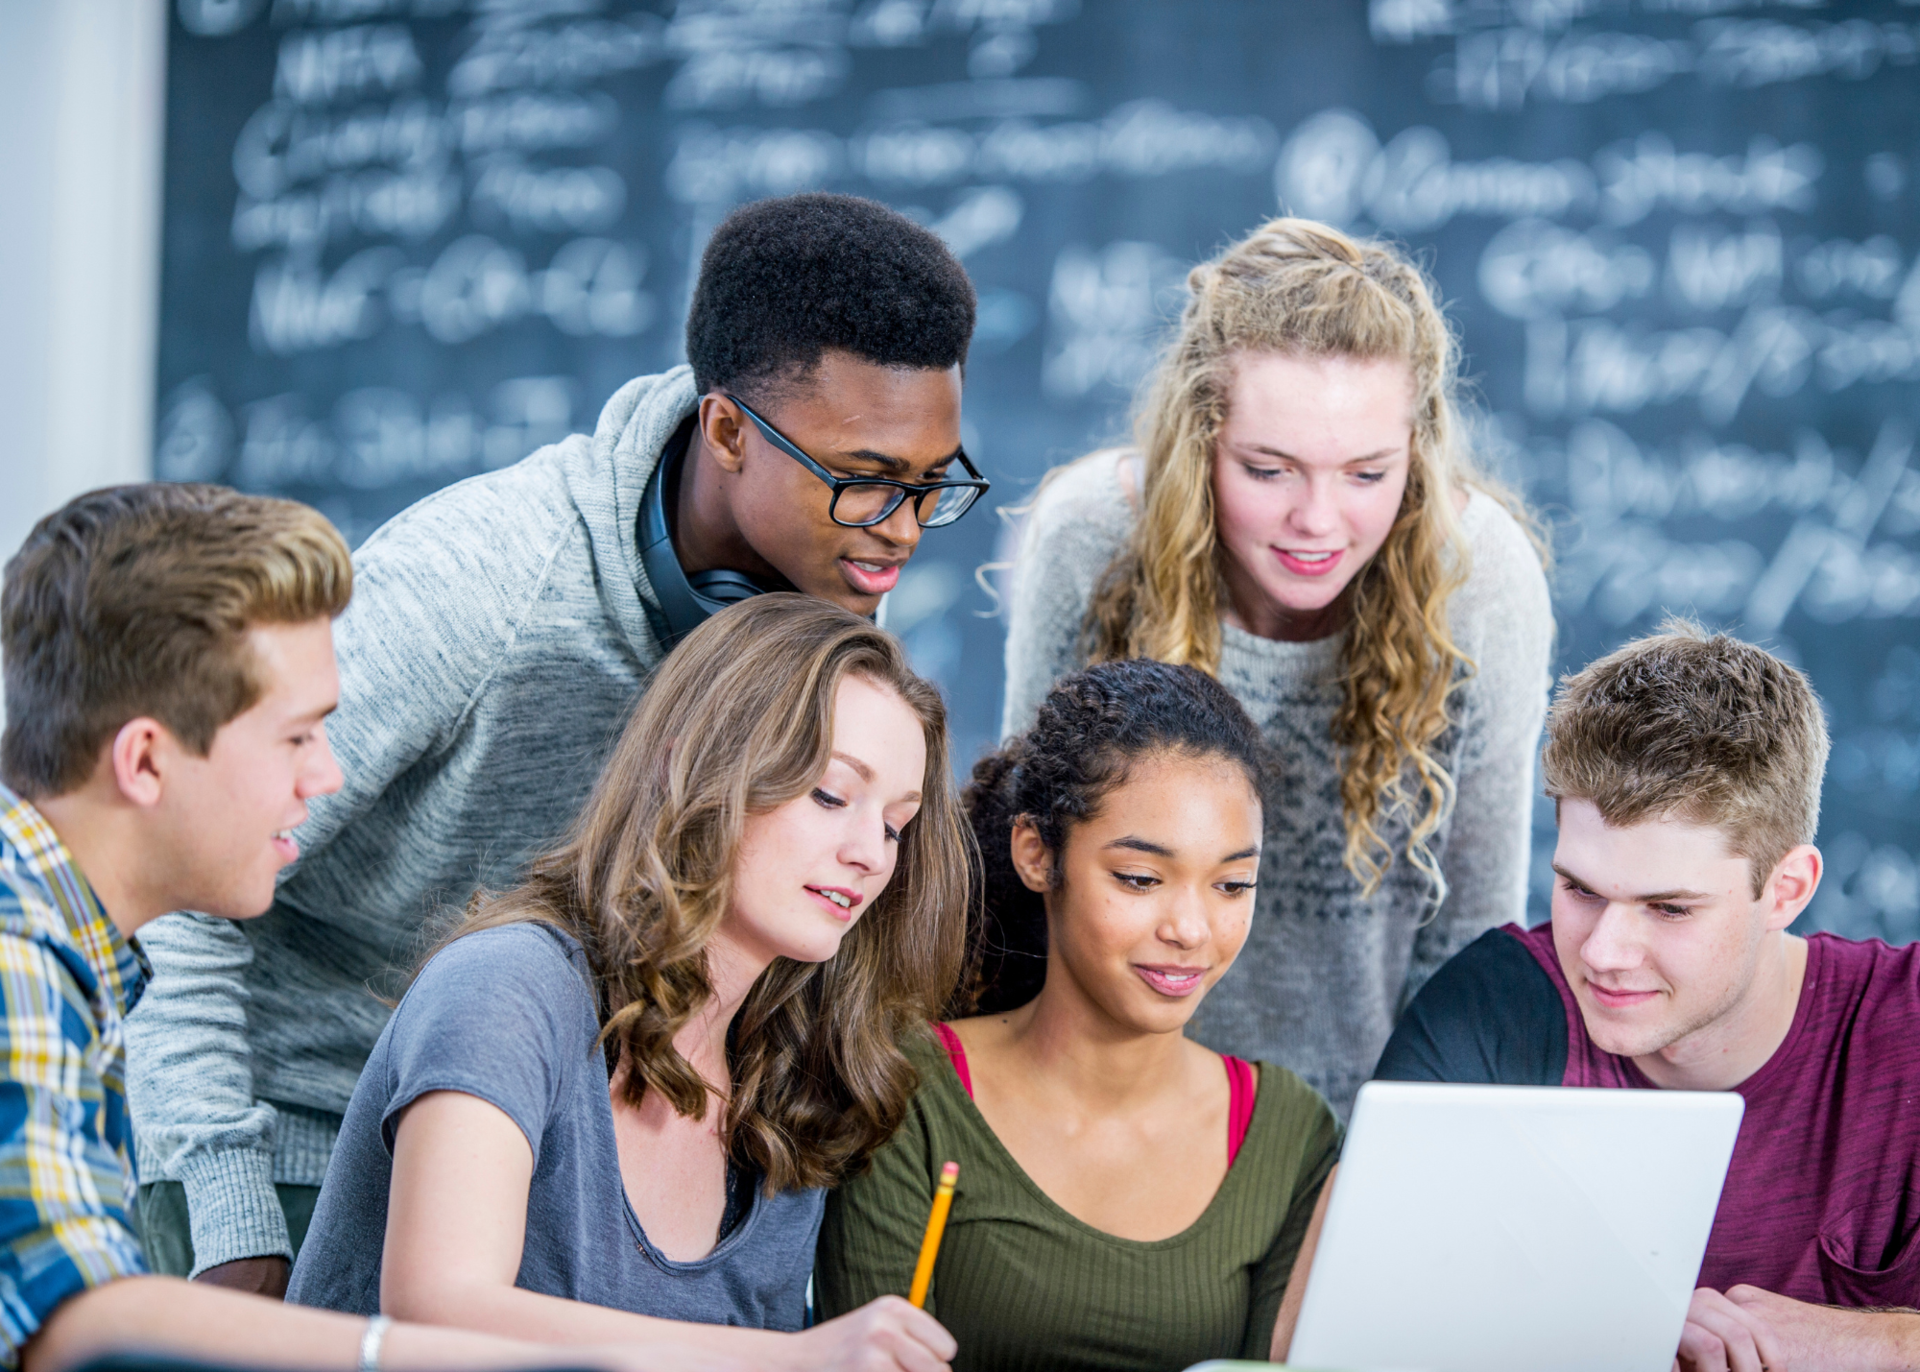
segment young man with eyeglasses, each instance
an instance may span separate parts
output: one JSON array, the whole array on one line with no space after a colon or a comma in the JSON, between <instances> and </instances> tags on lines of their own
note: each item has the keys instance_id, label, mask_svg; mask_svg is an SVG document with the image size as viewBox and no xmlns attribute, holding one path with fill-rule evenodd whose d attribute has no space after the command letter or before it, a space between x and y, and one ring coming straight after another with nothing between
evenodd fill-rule
<instances>
[{"instance_id":1,"label":"young man with eyeglasses","mask_svg":"<svg viewBox=\"0 0 1920 1372\"><path fill-rule=\"evenodd\" d=\"M349 1096L389 1011L379 998L424 948L434 914L511 879L526 856L563 832L599 771L605 750L668 648L710 612L763 590L799 590L872 615L919 544L922 530L956 520L987 488L960 448L961 381L976 301L963 269L933 234L870 200L813 193L744 206L720 225L705 252L686 330L689 366L628 382L605 406L596 429L428 497L381 528L355 555L356 597L339 623L343 702L329 729L347 781L338 795L317 799L297 836L304 853L265 916L244 926L185 912L154 923L142 936L157 978L128 1024L128 1089L138 1132L143 1236L156 1269L271 1294L282 1294Z\"/></svg>"}]
</instances>

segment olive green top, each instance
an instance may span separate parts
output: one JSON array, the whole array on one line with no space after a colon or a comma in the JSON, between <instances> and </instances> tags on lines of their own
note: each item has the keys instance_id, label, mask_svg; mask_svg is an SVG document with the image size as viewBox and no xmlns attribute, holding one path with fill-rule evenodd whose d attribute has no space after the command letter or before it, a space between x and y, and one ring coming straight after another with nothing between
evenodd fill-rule
<instances>
[{"instance_id":1,"label":"olive green top","mask_svg":"<svg viewBox=\"0 0 1920 1372\"><path fill-rule=\"evenodd\" d=\"M1081 1222L1049 1199L1006 1150L964 1090L944 1049L931 1036L907 1049L922 1079L905 1121L868 1170L830 1195L818 1252L814 1284L822 1318L836 1316L884 1294L907 1295L939 1171L947 1159L960 1163L959 1181L926 1306L959 1342L954 1372L1178 1370L1210 1358L1266 1358L1286 1283L1322 1184L1337 1159L1340 1130L1325 1100L1290 1071L1261 1062L1254 1111L1241 1148L1208 1208L1188 1229L1170 1238L1143 1242L1113 1236Z\"/></svg>"}]
</instances>

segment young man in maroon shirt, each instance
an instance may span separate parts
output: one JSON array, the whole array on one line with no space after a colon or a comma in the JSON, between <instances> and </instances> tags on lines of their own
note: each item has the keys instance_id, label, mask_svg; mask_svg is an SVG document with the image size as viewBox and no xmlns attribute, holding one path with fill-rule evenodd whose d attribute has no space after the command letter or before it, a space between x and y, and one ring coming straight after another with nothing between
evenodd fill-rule
<instances>
[{"instance_id":1,"label":"young man in maroon shirt","mask_svg":"<svg viewBox=\"0 0 1920 1372\"><path fill-rule=\"evenodd\" d=\"M1550 716L1542 771L1560 818L1550 925L1494 930L1460 953L1414 998L1375 1073L1383 1079L1740 1091L1747 1106L1676 1361L1689 1372L1851 1372L1920 1366L1920 1258L1920 949L1786 932L1814 895L1823 867L1814 839L1828 738L1820 706L1803 675L1758 648L1676 620L1565 681Z\"/></svg>"}]
</instances>

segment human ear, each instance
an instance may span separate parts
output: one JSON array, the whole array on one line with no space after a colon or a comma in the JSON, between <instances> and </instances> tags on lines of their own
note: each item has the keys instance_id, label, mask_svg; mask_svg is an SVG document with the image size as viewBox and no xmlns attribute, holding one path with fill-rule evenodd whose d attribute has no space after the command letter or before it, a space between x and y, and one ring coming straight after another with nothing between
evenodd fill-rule
<instances>
[{"instance_id":1,"label":"human ear","mask_svg":"<svg viewBox=\"0 0 1920 1372\"><path fill-rule=\"evenodd\" d=\"M702 397L699 407L699 428L706 448L718 465L728 473L738 473L744 463L746 418L732 398L718 392L712 392Z\"/></svg>"},{"instance_id":2,"label":"human ear","mask_svg":"<svg viewBox=\"0 0 1920 1372\"><path fill-rule=\"evenodd\" d=\"M1011 836L1011 859L1016 872L1025 886L1032 891L1045 893L1051 888L1052 857L1031 818L1022 815L1014 823Z\"/></svg>"},{"instance_id":3,"label":"human ear","mask_svg":"<svg viewBox=\"0 0 1920 1372\"><path fill-rule=\"evenodd\" d=\"M1790 926L1811 900L1817 890L1824 866L1821 852L1811 844L1803 844L1792 849L1780 860L1769 877L1765 894L1771 904L1766 925L1771 930L1783 930Z\"/></svg>"},{"instance_id":4,"label":"human ear","mask_svg":"<svg viewBox=\"0 0 1920 1372\"><path fill-rule=\"evenodd\" d=\"M176 746L170 732L156 720L142 716L129 721L120 728L109 746L106 762L118 792L130 803L145 809L159 804L163 789L164 755Z\"/></svg>"}]
</instances>

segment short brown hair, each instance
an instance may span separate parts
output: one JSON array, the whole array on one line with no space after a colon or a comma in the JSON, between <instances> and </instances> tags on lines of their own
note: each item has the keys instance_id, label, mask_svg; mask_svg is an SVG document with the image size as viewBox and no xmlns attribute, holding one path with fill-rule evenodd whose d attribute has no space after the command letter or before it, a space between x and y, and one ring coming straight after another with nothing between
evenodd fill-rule
<instances>
[{"instance_id":1,"label":"short brown hair","mask_svg":"<svg viewBox=\"0 0 1920 1372\"><path fill-rule=\"evenodd\" d=\"M1788 851L1815 838L1829 737L1820 701L1802 673L1760 648L1721 633L1709 635L1691 620L1670 617L1656 633L1626 645L1563 680L1550 713L1542 765L1547 793L1557 801L1572 798L1590 801L1609 825L1623 826L1666 816L1722 830L1733 853L1749 859L1756 899L1773 868Z\"/></svg>"},{"instance_id":2,"label":"short brown hair","mask_svg":"<svg viewBox=\"0 0 1920 1372\"><path fill-rule=\"evenodd\" d=\"M82 785L93 772L102 748L127 721L146 714L160 721L194 752L204 756L220 727L258 702L262 688L245 635L256 624L299 624L340 614L350 599L353 569L345 542L327 519L306 505L199 484L146 483L101 489L81 496L39 521L5 569L0 601L0 661L3 665L8 724L0 738L0 779L27 798L64 794Z\"/></svg>"},{"instance_id":3,"label":"short brown hair","mask_svg":"<svg viewBox=\"0 0 1920 1372\"><path fill-rule=\"evenodd\" d=\"M534 863L524 884L499 896L476 895L455 935L528 920L556 925L582 943L598 992L604 1036L627 1062L626 1098L638 1105L645 1091L658 1090L683 1117L704 1115L709 1087L673 1045L674 1036L713 994L704 950L731 904L732 878L746 820L804 794L817 783L830 758L837 687L853 675L898 695L921 722L927 755L921 808L901 833L895 876L824 964L777 960L756 982L736 1016L728 1044L731 1087L721 1136L730 1154L760 1172L769 1191L831 1185L861 1168L903 1121L917 1076L898 1046L938 1014L961 975L974 856L950 770L944 705L936 689L914 673L899 642L868 620L812 596L771 592L734 605L701 624L670 654L646 690L567 839Z\"/></svg>"}]
</instances>

